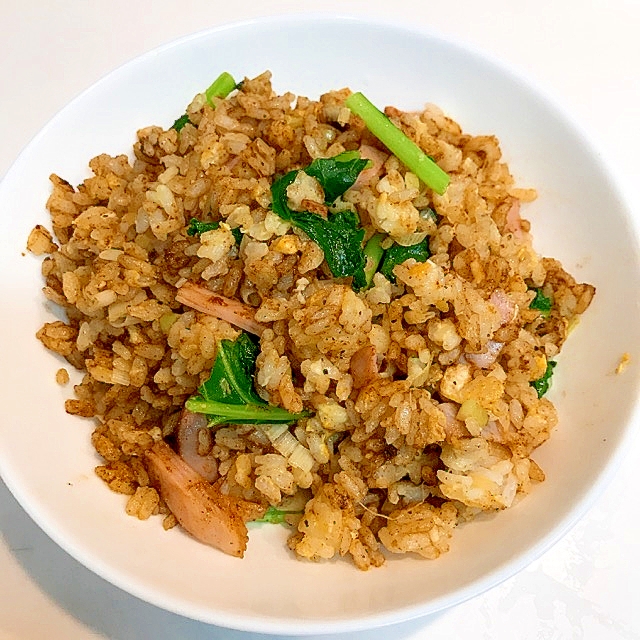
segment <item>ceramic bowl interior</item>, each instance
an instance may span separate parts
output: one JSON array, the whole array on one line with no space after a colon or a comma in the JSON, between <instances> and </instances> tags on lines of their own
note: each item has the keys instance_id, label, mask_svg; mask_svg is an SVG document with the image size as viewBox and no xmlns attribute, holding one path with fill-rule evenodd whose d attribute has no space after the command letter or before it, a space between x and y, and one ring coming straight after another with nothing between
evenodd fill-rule
<instances>
[{"instance_id":1,"label":"ceramic bowl interior","mask_svg":"<svg viewBox=\"0 0 640 640\"><path fill-rule=\"evenodd\" d=\"M228 627L274 633L304 633L361 629L432 613L473 596L516 573L556 541L586 509L616 465L637 419L639 344L640 262L637 229L598 153L571 119L540 91L501 64L463 46L411 28L349 18L307 15L254 21L206 31L162 47L118 69L86 91L60 112L23 152L0 186L0 206L3 230L1 263L3 299L12 301L2 315L1 347L4 418L0 427L0 469L8 486L35 521L62 547L96 573L138 597L182 615ZM525 208L539 252L558 258L577 279L596 284L596 299L563 350L550 396L557 404L560 422L551 439L534 454L548 478L515 508L461 527L453 539L451 552L435 561L393 556L383 568L361 573L344 560L316 563L296 561L286 548L287 529L277 526L252 527L246 559L238 560L201 545L177 528L165 533L157 519L141 522L124 514L124 497L109 492L92 471L98 460L89 442L91 425L65 413L63 405L71 390L54 384L54 374L63 363L44 350L33 334L57 312L43 302L39 260L25 253L26 236L34 224L47 222L48 175L53 172L77 184L88 176L87 161L99 153L128 153L137 129L150 124L170 125L194 96L224 69L236 77L253 76L270 68L275 88L315 98L326 91L347 86L364 92L374 103L418 110L427 102L435 102L472 134L496 134L518 183L539 189L539 200ZM614 373L622 353L630 353L633 365L621 376Z\"/></svg>"}]
</instances>

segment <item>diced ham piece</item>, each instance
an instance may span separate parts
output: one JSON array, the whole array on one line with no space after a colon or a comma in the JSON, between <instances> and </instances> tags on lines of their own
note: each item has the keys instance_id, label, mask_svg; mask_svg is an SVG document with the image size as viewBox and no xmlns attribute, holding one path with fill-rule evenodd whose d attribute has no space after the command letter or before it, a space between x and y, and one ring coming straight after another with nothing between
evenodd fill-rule
<instances>
[{"instance_id":1,"label":"diced ham piece","mask_svg":"<svg viewBox=\"0 0 640 640\"><path fill-rule=\"evenodd\" d=\"M520 200L514 199L512 205L506 214L505 231L513 233L519 238L524 232L522 228L522 220L520 214Z\"/></svg>"},{"instance_id":2,"label":"diced ham piece","mask_svg":"<svg viewBox=\"0 0 640 640\"><path fill-rule=\"evenodd\" d=\"M368 345L355 352L351 359L349 370L353 380L353 386L357 389L361 388L374 381L378 375L378 365L376 352L374 345Z\"/></svg>"},{"instance_id":3,"label":"diced ham piece","mask_svg":"<svg viewBox=\"0 0 640 640\"><path fill-rule=\"evenodd\" d=\"M147 466L151 481L183 528L200 541L233 556L242 557L247 546L248 536L246 521L260 517L264 510L260 505L222 494L218 487L209 483L195 471L164 441L158 441L146 454Z\"/></svg>"},{"instance_id":4,"label":"diced ham piece","mask_svg":"<svg viewBox=\"0 0 640 640\"><path fill-rule=\"evenodd\" d=\"M255 320L255 309L239 301L225 297L193 283L187 282L180 287L176 294L176 300L181 303L203 313L213 316L226 321L233 325L250 333L260 336L264 330L265 326Z\"/></svg>"},{"instance_id":5,"label":"diced ham piece","mask_svg":"<svg viewBox=\"0 0 640 640\"><path fill-rule=\"evenodd\" d=\"M469 362L480 368L485 369L491 366L496 360L504 344L500 342L489 340L486 349L483 353L465 353L465 359Z\"/></svg>"},{"instance_id":6,"label":"diced ham piece","mask_svg":"<svg viewBox=\"0 0 640 640\"><path fill-rule=\"evenodd\" d=\"M497 289L490 296L489 300L497 310L500 315L501 326L503 326L513 321L517 314L517 306L502 289Z\"/></svg>"},{"instance_id":7,"label":"diced ham piece","mask_svg":"<svg viewBox=\"0 0 640 640\"><path fill-rule=\"evenodd\" d=\"M489 420L486 426L481 430L480 436L486 440L500 443L504 443L504 439L500 431L500 429L496 420Z\"/></svg>"},{"instance_id":8,"label":"diced ham piece","mask_svg":"<svg viewBox=\"0 0 640 640\"><path fill-rule=\"evenodd\" d=\"M201 455L198 453L199 447L199 430L207 427L207 419L204 414L196 413L183 409L176 431L178 453L189 466L209 482L213 482L218 478L217 462L209 455Z\"/></svg>"},{"instance_id":9,"label":"diced ham piece","mask_svg":"<svg viewBox=\"0 0 640 640\"><path fill-rule=\"evenodd\" d=\"M438 408L444 413L445 419L445 424L444 428L447 441L468 437L471 435L463 422L456 417L459 410L459 405L449 402L448 402L438 404Z\"/></svg>"},{"instance_id":10,"label":"diced ham piece","mask_svg":"<svg viewBox=\"0 0 640 640\"><path fill-rule=\"evenodd\" d=\"M371 166L363 170L359 175L354 185L355 187L366 186L376 177L380 175L383 166L389 156L388 154L376 148L369 145L362 145L359 150L361 158L371 161Z\"/></svg>"}]
</instances>

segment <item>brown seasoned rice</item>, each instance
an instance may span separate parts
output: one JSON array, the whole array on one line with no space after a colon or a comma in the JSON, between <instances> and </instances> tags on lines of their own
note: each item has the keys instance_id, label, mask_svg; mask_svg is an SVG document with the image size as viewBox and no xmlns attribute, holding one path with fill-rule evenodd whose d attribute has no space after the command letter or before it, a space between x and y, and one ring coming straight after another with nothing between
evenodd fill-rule
<instances>
[{"instance_id":1,"label":"brown seasoned rice","mask_svg":"<svg viewBox=\"0 0 640 640\"><path fill-rule=\"evenodd\" d=\"M256 425L228 425L198 432L198 453L211 459L221 492L266 506L287 504L295 512L289 546L297 556L315 560L349 555L360 570L383 564L386 553L414 553L432 560L448 550L455 526L481 512L506 509L545 477L531 456L558 423L554 405L529 384L542 376L594 294L593 286L577 283L556 260L540 257L532 247L528 222L520 217L520 204L535 200L535 191L516 186L494 135L471 136L433 104L416 114L388 107L385 113L451 176L445 195L434 194L381 145L344 105L349 90L327 92L318 101L273 92L268 71L212 106L199 94L188 107L189 123L180 131L151 126L138 131L132 157L100 155L89 162L92 175L76 188L54 174L48 204L53 234L38 224L29 237L28 249L43 257L44 295L65 310L68 320L48 322L37 338L84 374L65 410L96 421L91 441L104 462L95 471L112 490L127 495L126 512L142 520L160 513L165 529L177 523L149 476L144 454L160 439L172 443L182 406L208 376L221 339L235 339L241 331L227 322L177 303L176 288L189 281L254 308L256 321L263 325L255 381L261 397L294 413L308 408L313 414L291 426L288 432L312 455L312 468L297 465L275 448L269 430ZM348 279L332 279L321 248L270 210L272 180L317 158L364 148L384 159L376 173L346 192L337 206L357 211L368 237L378 230L403 243L429 236L432 256L424 263L411 259L395 268L396 283L377 273L369 290L355 294ZM292 205L327 214L322 195L313 178L297 181L288 193ZM185 233L192 217L227 223L198 237ZM554 301L549 315L530 307L536 288ZM353 360L374 356L377 371L359 372ZM429 207L437 213L437 221L419 214ZM231 229L241 229L243 242L236 244ZM61 370L56 378L63 385L69 379Z\"/></svg>"}]
</instances>

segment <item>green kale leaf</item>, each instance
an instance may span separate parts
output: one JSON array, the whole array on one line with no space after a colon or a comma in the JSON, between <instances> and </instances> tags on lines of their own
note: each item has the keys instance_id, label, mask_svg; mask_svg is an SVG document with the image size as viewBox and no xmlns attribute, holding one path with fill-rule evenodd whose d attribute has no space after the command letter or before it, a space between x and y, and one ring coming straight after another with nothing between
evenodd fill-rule
<instances>
[{"instance_id":1,"label":"green kale leaf","mask_svg":"<svg viewBox=\"0 0 640 640\"><path fill-rule=\"evenodd\" d=\"M210 425L227 424L259 424L292 423L309 414L305 412L295 414L278 407L270 405L259 397L254 388L255 362L260 348L247 333L242 333L235 341L221 340L218 346L218 352L209 378L198 389L198 394L188 399L185 407L192 412L206 414Z\"/></svg>"},{"instance_id":2,"label":"green kale leaf","mask_svg":"<svg viewBox=\"0 0 640 640\"><path fill-rule=\"evenodd\" d=\"M205 232L218 229L220 225L220 221L214 221L204 222L194 218L192 218L187 229L187 235L191 236L200 235ZM242 241L242 231L238 228L234 228L230 230L238 244Z\"/></svg>"},{"instance_id":3,"label":"green kale leaf","mask_svg":"<svg viewBox=\"0 0 640 640\"><path fill-rule=\"evenodd\" d=\"M542 288L535 288L535 296L529 306L530 310L531 309L539 310L543 316L549 316L553 303L552 299L544 295Z\"/></svg>"},{"instance_id":4,"label":"green kale leaf","mask_svg":"<svg viewBox=\"0 0 640 640\"><path fill-rule=\"evenodd\" d=\"M326 203L332 203L355 183L360 173L370 164L369 160L361 159L357 151L347 151L330 158L317 158L303 171L313 177L320 183L324 191Z\"/></svg>"},{"instance_id":5,"label":"green kale leaf","mask_svg":"<svg viewBox=\"0 0 640 640\"><path fill-rule=\"evenodd\" d=\"M354 289L358 286L355 281L363 282L365 278L364 273L365 259L362 248L365 231L359 225L359 218L354 212L346 210L328 214L327 219L311 212L291 210L288 205L287 187L295 181L298 171L293 170L274 182L271 188L272 198L272 209L280 218L291 223L302 230L323 250L325 258L331 272L336 278L354 276Z\"/></svg>"},{"instance_id":6,"label":"green kale leaf","mask_svg":"<svg viewBox=\"0 0 640 640\"><path fill-rule=\"evenodd\" d=\"M541 377L536 380L530 382L530 385L537 391L538 398L542 398L546 394L550 387L553 371L557 363L554 361L548 361L547 366L545 372Z\"/></svg>"},{"instance_id":7,"label":"green kale leaf","mask_svg":"<svg viewBox=\"0 0 640 640\"><path fill-rule=\"evenodd\" d=\"M395 283L396 279L393 273L393 268L411 258L415 259L418 262L424 262L430 257L429 240L427 236L423 241L409 246L403 246L396 244L393 245L385 251L379 271L390 281Z\"/></svg>"},{"instance_id":8,"label":"green kale leaf","mask_svg":"<svg viewBox=\"0 0 640 640\"><path fill-rule=\"evenodd\" d=\"M176 119L171 128L175 129L176 131L180 131L186 124L190 122L189 116L185 113L177 119Z\"/></svg>"}]
</instances>

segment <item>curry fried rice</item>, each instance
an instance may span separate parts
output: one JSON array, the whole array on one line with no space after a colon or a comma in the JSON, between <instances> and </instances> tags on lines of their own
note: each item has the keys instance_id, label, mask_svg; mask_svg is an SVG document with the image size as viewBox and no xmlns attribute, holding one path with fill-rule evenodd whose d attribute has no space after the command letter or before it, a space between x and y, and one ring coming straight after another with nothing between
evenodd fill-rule
<instances>
[{"instance_id":1,"label":"curry fried rice","mask_svg":"<svg viewBox=\"0 0 640 640\"><path fill-rule=\"evenodd\" d=\"M530 456L549 436L557 422L555 407L544 395L552 369L569 331L592 301L594 286L577 283L556 260L539 256L533 249L529 222L520 216L521 205L535 200L536 191L516 186L494 135L471 136L433 104L416 113L387 107L386 116L448 174L450 183L442 195L428 187L377 139L345 104L351 90L332 91L315 100L273 92L269 71L235 86L226 98L198 94L173 128L150 126L138 131L132 157L100 155L89 162L92 175L76 188L54 174L48 203L53 233L38 225L29 236L28 249L43 257L44 295L65 310L67 320L45 323L37 337L84 375L65 407L68 413L94 419L92 443L104 461L95 471L113 491L127 495L126 512L141 519L160 514L165 529L180 524L198 538L240 557L246 545L246 520L286 521L291 528L288 546L299 557L316 560L349 555L360 570L382 565L390 553L414 553L432 560L448 550L455 527L482 512L508 508L545 476ZM275 211L273 183L295 170L285 196L287 209L324 220L355 214L363 245L378 237L378 255L391 255L393 247L424 246L426 251L369 272L366 286L355 287L352 276L334 276L324 249L302 228ZM221 420L184 409L188 400L200 396L224 344L229 353L249 334L256 346L251 397L255 406L271 405L295 420ZM331 200L320 181L303 170L316 160L343 154L367 161L350 188ZM227 529L207 535L191 517L180 482L199 491Z\"/></svg>"}]
</instances>

